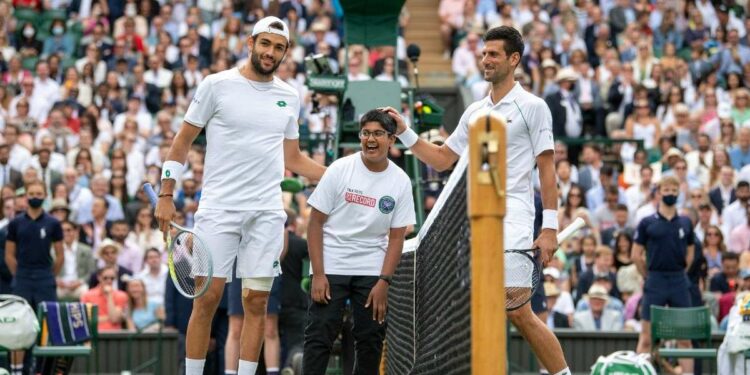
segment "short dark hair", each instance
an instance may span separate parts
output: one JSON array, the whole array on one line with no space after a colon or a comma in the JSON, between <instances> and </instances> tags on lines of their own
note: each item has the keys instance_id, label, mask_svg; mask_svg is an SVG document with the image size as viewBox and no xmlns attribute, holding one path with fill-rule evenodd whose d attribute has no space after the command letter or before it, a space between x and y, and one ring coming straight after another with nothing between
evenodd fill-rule
<instances>
[{"instance_id":1,"label":"short dark hair","mask_svg":"<svg viewBox=\"0 0 750 375\"><path fill-rule=\"evenodd\" d=\"M750 188L750 182L749 182L745 180L742 180L738 182L736 187L737 189L744 188Z\"/></svg>"},{"instance_id":2,"label":"short dark hair","mask_svg":"<svg viewBox=\"0 0 750 375\"><path fill-rule=\"evenodd\" d=\"M117 219L119 220L115 220L112 224L112 226L117 225L124 225L130 227L130 225L127 220L121 219Z\"/></svg>"},{"instance_id":3,"label":"short dark hair","mask_svg":"<svg viewBox=\"0 0 750 375\"><path fill-rule=\"evenodd\" d=\"M273 22L268 25L269 28L272 28L283 31L284 29L284 25L280 22L276 21L278 22Z\"/></svg>"},{"instance_id":4,"label":"short dark hair","mask_svg":"<svg viewBox=\"0 0 750 375\"><path fill-rule=\"evenodd\" d=\"M730 260L739 261L739 257L740 258L738 253L727 251L722 254L722 260Z\"/></svg>"},{"instance_id":5,"label":"short dark hair","mask_svg":"<svg viewBox=\"0 0 750 375\"><path fill-rule=\"evenodd\" d=\"M498 40L504 41L504 51L509 58L514 53L519 53L519 57L523 57L524 45L522 36L515 28L508 26L499 26L490 29L486 32L483 38L485 42L489 41Z\"/></svg>"},{"instance_id":6,"label":"short dark hair","mask_svg":"<svg viewBox=\"0 0 750 375\"><path fill-rule=\"evenodd\" d=\"M623 204L617 204L616 209L616 211L628 211L628 209L627 205Z\"/></svg>"},{"instance_id":7,"label":"short dark hair","mask_svg":"<svg viewBox=\"0 0 750 375\"><path fill-rule=\"evenodd\" d=\"M364 127L368 122L376 122L380 124L389 134L394 134L397 128L394 119L389 116L386 112L378 109L374 109L367 112L361 117L360 122L360 128Z\"/></svg>"}]
</instances>

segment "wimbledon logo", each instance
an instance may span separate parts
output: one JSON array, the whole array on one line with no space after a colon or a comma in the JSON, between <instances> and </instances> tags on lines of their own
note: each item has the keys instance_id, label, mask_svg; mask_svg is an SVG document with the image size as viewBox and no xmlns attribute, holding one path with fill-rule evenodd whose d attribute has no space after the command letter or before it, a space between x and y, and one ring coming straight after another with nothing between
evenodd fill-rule
<instances>
[{"instance_id":1,"label":"wimbledon logo","mask_svg":"<svg viewBox=\"0 0 750 375\"><path fill-rule=\"evenodd\" d=\"M388 196L384 196L379 200L378 207L379 209L382 213L387 214L391 213L394 210L396 201L392 197Z\"/></svg>"}]
</instances>

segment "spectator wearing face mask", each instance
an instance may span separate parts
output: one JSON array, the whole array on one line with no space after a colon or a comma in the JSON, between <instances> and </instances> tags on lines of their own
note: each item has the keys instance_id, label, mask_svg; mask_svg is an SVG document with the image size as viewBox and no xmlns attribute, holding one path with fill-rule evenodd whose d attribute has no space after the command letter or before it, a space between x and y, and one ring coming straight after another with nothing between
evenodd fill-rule
<instances>
[{"instance_id":1,"label":"spectator wearing face mask","mask_svg":"<svg viewBox=\"0 0 750 375\"><path fill-rule=\"evenodd\" d=\"M60 19L55 19L50 27L50 37L45 39L42 52L42 57L47 57L54 54L61 54L65 56L72 56L75 52L75 43L71 34L66 33L66 26L64 20Z\"/></svg>"},{"instance_id":2,"label":"spectator wearing face mask","mask_svg":"<svg viewBox=\"0 0 750 375\"><path fill-rule=\"evenodd\" d=\"M32 23L26 23L21 29L21 34L16 40L16 48L22 57L27 57L38 56L41 52L43 47L42 42L38 41L36 37L37 31Z\"/></svg>"}]
</instances>

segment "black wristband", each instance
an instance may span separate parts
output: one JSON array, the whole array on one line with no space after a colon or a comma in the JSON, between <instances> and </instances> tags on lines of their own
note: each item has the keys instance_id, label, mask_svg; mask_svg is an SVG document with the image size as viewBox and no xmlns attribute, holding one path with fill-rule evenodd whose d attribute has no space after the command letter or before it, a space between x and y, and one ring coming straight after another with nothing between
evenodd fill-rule
<instances>
[{"instance_id":1,"label":"black wristband","mask_svg":"<svg viewBox=\"0 0 750 375\"><path fill-rule=\"evenodd\" d=\"M390 286L392 282L392 276L385 275L381 275L380 274L379 279L385 281Z\"/></svg>"}]
</instances>

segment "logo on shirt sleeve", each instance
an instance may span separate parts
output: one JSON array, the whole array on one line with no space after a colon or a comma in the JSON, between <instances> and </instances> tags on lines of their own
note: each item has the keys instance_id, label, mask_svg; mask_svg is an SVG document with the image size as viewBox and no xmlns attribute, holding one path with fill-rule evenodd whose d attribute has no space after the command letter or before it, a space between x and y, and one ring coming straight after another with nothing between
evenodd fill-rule
<instances>
[{"instance_id":1,"label":"logo on shirt sleeve","mask_svg":"<svg viewBox=\"0 0 750 375\"><path fill-rule=\"evenodd\" d=\"M279 101L277 101L276 104L277 106L282 108L287 106L287 103L285 101L281 100Z\"/></svg>"},{"instance_id":2,"label":"logo on shirt sleeve","mask_svg":"<svg viewBox=\"0 0 750 375\"><path fill-rule=\"evenodd\" d=\"M381 212L385 214L389 214L390 213L394 210L396 201L391 197L389 196L384 196L379 199L378 207Z\"/></svg>"}]
</instances>

